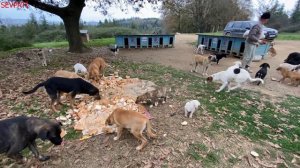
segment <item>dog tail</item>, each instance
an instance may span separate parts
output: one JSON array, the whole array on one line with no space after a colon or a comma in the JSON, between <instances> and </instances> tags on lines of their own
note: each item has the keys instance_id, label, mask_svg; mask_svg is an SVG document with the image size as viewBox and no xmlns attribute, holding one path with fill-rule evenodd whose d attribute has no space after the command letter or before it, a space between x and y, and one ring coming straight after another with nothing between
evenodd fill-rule
<instances>
[{"instance_id":1,"label":"dog tail","mask_svg":"<svg viewBox=\"0 0 300 168\"><path fill-rule=\"evenodd\" d=\"M259 82L263 84L264 84L264 81L262 79L258 78L254 78L254 79L250 77L250 79L249 77L250 82Z\"/></svg>"},{"instance_id":2,"label":"dog tail","mask_svg":"<svg viewBox=\"0 0 300 168\"><path fill-rule=\"evenodd\" d=\"M27 91L23 91L23 94L30 94L34 93L37 89L44 86L45 84L45 82L43 82L39 84L32 89L33 90Z\"/></svg>"},{"instance_id":3,"label":"dog tail","mask_svg":"<svg viewBox=\"0 0 300 168\"><path fill-rule=\"evenodd\" d=\"M152 132L152 127L150 121L148 120L146 124L147 124L147 136L151 138L155 138L156 136L157 135Z\"/></svg>"}]
</instances>

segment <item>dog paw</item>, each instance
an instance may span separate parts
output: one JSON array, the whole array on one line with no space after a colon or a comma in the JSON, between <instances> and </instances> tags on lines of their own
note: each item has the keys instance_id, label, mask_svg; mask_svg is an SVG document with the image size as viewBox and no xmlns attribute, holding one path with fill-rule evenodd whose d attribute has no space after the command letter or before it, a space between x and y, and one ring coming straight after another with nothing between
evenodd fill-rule
<instances>
[{"instance_id":1,"label":"dog paw","mask_svg":"<svg viewBox=\"0 0 300 168\"><path fill-rule=\"evenodd\" d=\"M45 161L50 159L50 156L45 156L41 155L38 157L39 161Z\"/></svg>"},{"instance_id":2,"label":"dog paw","mask_svg":"<svg viewBox=\"0 0 300 168\"><path fill-rule=\"evenodd\" d=\"M220 92L220 90L216 90L215 92Z\"/></svg>"},{"instance_id":3,"label":"dog paw","mask_svg":"<svg viewBox=\"0 0 300 168\"><path fill-rule=\"evenodd\" d=\"M115 140L115 141L119 139L119 137L114 137L113 140Z\"/></svg>"},{"instance_id":4,"label":"dog paw","mask_svg":"<svg viewBox=\"0 0 300 168\"><path fill-rule=\"evenodd\" d=\"M136 150L138 150L138 151L142 149L142 146L138 146L137 148L136 146Z\"/></svg>"},{"instance_id":5,"label":"dog paw","mask_svg":"<svg viewBox=\"0 0 300 168\"><path fill-rule=\"evenodd\" d=\"M231 91L229 90L225 91L228 93Z\"/></svg>"}]
</instances>

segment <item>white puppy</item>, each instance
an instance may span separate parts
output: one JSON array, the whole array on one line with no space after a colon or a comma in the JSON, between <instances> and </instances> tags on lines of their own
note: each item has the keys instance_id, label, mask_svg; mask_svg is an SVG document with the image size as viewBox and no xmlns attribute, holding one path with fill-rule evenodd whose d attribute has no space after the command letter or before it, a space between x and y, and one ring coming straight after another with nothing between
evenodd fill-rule
<instances>
[{"instance_id":1,"label":"white puppy","mask_svg":"<svg viewBox=\"0 0 300 168\"><path fill-rule=\"evenodd\" d=\"M84 67L85 66L79 63L76 63L74 66L75 71L76 75L78 73L87 73L87 69Z\"/></svg>"},{"instance_id":2,"label":"white puppy","mask_svg":"<svg viewBox=\"0 0 300 168\"><path fill-rule=\"evenodd\" d=\"M189 118L192 118L193 114L198 108L200 106L200 102L197 100L193 100L188 102L185 104L185 117L188 117L188 113L190 113L189 116Z\"/></svg>"},{"instance_id":3,"label":"white puppy","mask_svg":"<svg viewBox=\"0 0 300 168\"><path fill-rule=\"evenodd\" d=\"M199 53L199 49L200 51L203 56L204 52L205 45L201 44L199 44L195 51L196 51L196 55L197 54Z\"/></svg>"},{"instance_id":4,"label":"white puppy","mask_svg":"<svg viewBox=\"0 0 300 168\"><path fill-rule=\"evenodd\" d=\"M244 69L238 68L230 68L225 71L223 71L216 73L212 75L207 78L207 81L211 82L212 81L220 81L222 82L222 86L215 92L219 92L222 91L227 85L228 87L228 88L227 92L231 92L230 91L238 88L241 87L242 84L249 80L250 82L254 82L259 81L263 84L264 82L262 79L258 78L251 78L249 72ZM233 81L237 83L237 85L233 87L230 87L229 84L232 80Z\"/></svg>"}]
</instances>

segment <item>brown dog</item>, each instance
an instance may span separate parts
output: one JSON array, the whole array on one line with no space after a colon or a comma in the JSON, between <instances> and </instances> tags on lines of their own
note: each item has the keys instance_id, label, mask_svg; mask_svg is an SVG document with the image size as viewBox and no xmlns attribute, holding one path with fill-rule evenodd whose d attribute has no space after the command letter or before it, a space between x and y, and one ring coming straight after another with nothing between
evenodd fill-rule
<instances>
[{"instance_id":1,"label":"brown dog","mask_svg":"<svg viewBox=\"0 0 300 168\"><path fill-rule=\"evenodd\" d=\"M191 70L191 72L197 72L197 67L198 65L202 65L203 67L202 75L206 75L205 74L207 75L207 70L211 62L212 56L208 56L208 57L200 55L195 55L194 58L194 62L195 66L194 70Z\"/></svg>"},{"instance_id":2,"label":"brown dog","mask_svg":"<svg viewBox=\"0 0 300 168\"><path fill-rule=\"evenodd\" d=\"M100 74L102 78L103 75L104 77L104 71L107 66L109 66L105 61L103 58L98 57L94 59L91 63L88 68L88 79L93 79L91 80L99 81L100 79Z\"/></svg>"},{"instance_id":3,"label":"brown dog","mask_svg":"<svg viewBox=\"0 0 300 168\"><path fill-rule=\"evenodd\" d=\"M282 67L278 67L276 70L280 71L282 76L284 77L278 81L281 82L283 82L286 78L290 78L292 83L292 85L297 86L300 84L300 73L295 71L290 71L286 68Z\"/></svg>"},{"instance_id":4,"label":"brown dog","mask_svg":"<svg viewBox=\"0 0 300 168\"><path fill-rule=\"evenodd\" d=\"M142 144L136 147L136 150L140 150L144 148L147 143L147 140L142 134L145 128L147 127L147 133L148 137L153 138L157 136L152 132L152 128L150 122L148 118L142 114L134 111L128 110L126 110L118 108L119 109L114 110L111 115L107 118L106 123L106 125L116 124L117 126L117 136L113 138L115 139L113 140L118 140L120 137L122 133L123 128L131 129L130 130L130 131L138 140L142 141Z\"/></svg>"},{"instance_id":5,"label":"brown dog","mask_svg":"<svg viewBox=\"0 0 300 168\"><path fill-rule=\"evenodd\" d=\"M80 76L73 72L71 72L64 70L59 70L53 75L56 77L71 78L82 78Z\"/></svg>"}]
</instances>

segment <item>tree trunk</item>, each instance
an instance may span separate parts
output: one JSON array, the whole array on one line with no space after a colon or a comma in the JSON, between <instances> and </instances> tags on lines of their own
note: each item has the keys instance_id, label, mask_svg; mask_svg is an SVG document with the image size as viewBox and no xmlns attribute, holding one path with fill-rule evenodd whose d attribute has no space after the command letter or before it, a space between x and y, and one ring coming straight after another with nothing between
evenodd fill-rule
<instances>
[{"instance_id":1,"label":"tree trunk","mask_svg":"<svg viewBox=\"0 0 300 168\"><path fill-rule=\"evenodd\" d=\"M74 15L73 16L69 16L65 17L62 18L64 23L67 37L67 39L69 43L69 52L83 52L84 46L82 40L80 36L79 25L79 17L81 16L78 17Z\"/></svg>"},{"instance_id":2,"label":"tree trunk","mask_svg":"<svg viewBox=\"0 0 300 168\"><path fill-rule=\"evenodd\" d=\"M87 47L85 47L81 39L79 29L79 24L80 16L82 11L85 6L85 0L69 0L69 2L68 6L64 7L59 7L55 5L42 2L39 0L26 0L30 5L36 8L43 10L61 17L64 23L68 42L69 42L69 52L84 52Z\"/></svg>"}]
</instances>

